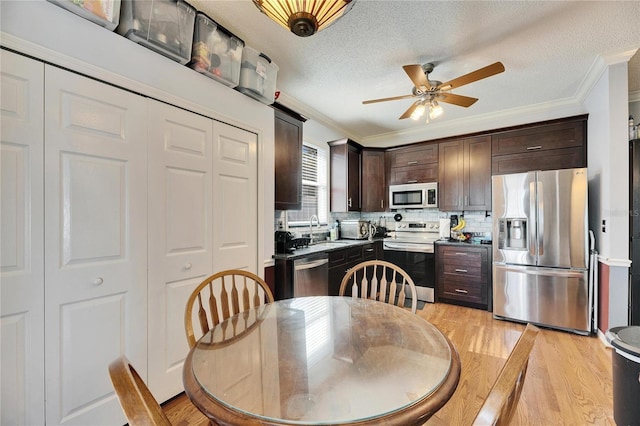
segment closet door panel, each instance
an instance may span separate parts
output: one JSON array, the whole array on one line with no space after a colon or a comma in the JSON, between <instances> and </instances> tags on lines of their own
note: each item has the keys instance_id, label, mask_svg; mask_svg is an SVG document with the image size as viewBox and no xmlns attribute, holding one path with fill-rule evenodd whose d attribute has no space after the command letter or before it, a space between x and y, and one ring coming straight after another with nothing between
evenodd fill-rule
<instances>
[{"instance_id":1,"label":"closet door panel","mask_svg":"<svg viewBox=\"0 0 640 426\"><path fill-rule=\"evenodd\" d=\"M182 366L189 349L184 329L184 313L187 299L192 291L203 279L212 274L212 170L212 120L153 100L149 100L149 164L148 168L149 184L149 302L149 386L157 400L163 401L172 397L184 390L182 382Z\"/></svg>"},{"instance_id":2,"label":"closet door panel","mask_svg":"<svg viewBox=\"0 0 640 426\"><path fill-rule=\"evenodd\" d=\"M213 180L214 202L213 222L214 266L215 271L234 268L245 269L259 274L257 254L257 232L258 228L257 205L257 135L248 131L219 122L214 122L214 176Z\"/></svg>"},{"instance_id":3,"label":"closet door panel","mask_svg":"<svg viewBox=\"0 0 640 426\"><path fill-rule=\"evenodd\" d=\"M46 374L47 422L54 424L90 424L98 419L105 423L122 423L124 418L107 373L108 362L125 353L144 379L147 368L147 251L146 100L139 96L47 65L45 89L45 205L46 209L45 268L47 279L45 292L46 308Z\"/></svg>"},{"instance_id":4,"label":"closet door panel","mask_svg":"<svg viewBox=\"0 0 640 426\"><path fill-rule=\"evenodd\" d=\"M2 67L0 71L0 282L0 370L2 376L0 398L0 425L23 425L44 424L45 409L44 400L44 303L43 200L43 128L44 68L43 64L2 49L0 56Z\"/></svg>"}]
</instances>

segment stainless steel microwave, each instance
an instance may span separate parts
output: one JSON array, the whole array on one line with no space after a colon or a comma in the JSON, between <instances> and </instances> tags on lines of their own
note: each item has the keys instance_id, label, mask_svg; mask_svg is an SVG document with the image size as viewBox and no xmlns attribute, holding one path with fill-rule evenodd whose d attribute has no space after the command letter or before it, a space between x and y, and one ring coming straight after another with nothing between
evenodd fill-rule
<instances>
[{"instance_id":1,"label":"stainless steel microwave","mask_svg":"<svg viewBox=\"0 0 640 426\"><path fill-rule=\"evenodd\" d=\"M389 205L391 209L428 208L437 208L438 195L437 190L438 186L438 182L429 182L427 183L419 183L396 185L389 185Z\"/></svg>"}]
</instances>

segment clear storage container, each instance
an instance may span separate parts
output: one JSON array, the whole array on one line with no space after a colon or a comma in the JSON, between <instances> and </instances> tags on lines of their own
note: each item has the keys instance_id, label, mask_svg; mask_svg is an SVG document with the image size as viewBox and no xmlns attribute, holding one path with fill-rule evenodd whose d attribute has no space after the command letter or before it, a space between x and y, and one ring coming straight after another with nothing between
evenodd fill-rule
<instances>
[{"instance_id":1,"label":"clear storage container","mask_svg":"<svg viewBox=\"0 0 640 426\"><path fill-rule=\"evenodd\" d=\"M160 54L170 58L182 64L189 62L191 55L196 9L183 0L122 0L121 9L120 23L117 29L118 33Z\"/></svg>"},{"instance_id":2,"label":"clear storage container","mask_svg":"<svg viewBox=\"0 0 640 426\"><path fill-rule=\"evenodd\" d=\"M121 0L47 0L50 2L66 9L82 17L100 25L112 31L119 25Z\"/></svg>"},{"instance_id":3,"label":"clear storage container","mask_svg":"<svg viewBox=\"0 0 640 426\"><path fill-rule=\"evenodd\" d=\"M240 78L237 90L268 105L274 103L277 73L279 68L264 54L257 51L249 46L245 46L242 53L242 62L240 72Z\"/></svg>"},{"instance_id":4,"label":"clear storage container","mask_svg":"<svg viewBox=\"0 0 640 426\"><path fill-rule=\"evenodd\" d=\"M195 70L208 76L232 88L236 87L239 83L240 67L244 42L202 12L197 12L193 40L192 54L189 66Z\"/></svg>"}]
</instances>

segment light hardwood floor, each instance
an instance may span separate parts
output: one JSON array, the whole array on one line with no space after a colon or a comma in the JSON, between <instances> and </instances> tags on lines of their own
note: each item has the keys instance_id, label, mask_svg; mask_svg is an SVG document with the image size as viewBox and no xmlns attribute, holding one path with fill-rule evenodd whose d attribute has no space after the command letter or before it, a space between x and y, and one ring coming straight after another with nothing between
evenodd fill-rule
<instances>
[{"instance_id":1,"label":"light hardwood floor","mask_svg":"<svg viewBox=\"0 0 640 426\"><path fill-rule=\"evenodd\" d=\"M524 388L512 425L616 425L613 418L611 352L597 337L585 337L566 332L541 329L532 352ZM458 387L452 398L437 414L438 419L450 425L470 425L507 357L524 328L523 324L494 320L490 312L446 304L427 304L418 314L437 326L451 340L458 350L462 365L462 372ZM174 425L206 425L207 421L183 394L163 406Z\"/></svg>"}]
</instances>

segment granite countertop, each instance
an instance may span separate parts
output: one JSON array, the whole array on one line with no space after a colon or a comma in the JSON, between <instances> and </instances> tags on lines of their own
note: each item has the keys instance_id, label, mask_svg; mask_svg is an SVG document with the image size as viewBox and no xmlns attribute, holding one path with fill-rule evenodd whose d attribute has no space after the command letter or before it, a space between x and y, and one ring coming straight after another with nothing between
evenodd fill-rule
<instances>
[{"instance_id":1,"label":"granite countertop","mask_svg":"<svg viewBox=\"0 0 640 426\"><path fill-rule=\"evenodd\" d=\"M314 244L307 247L294 249L293 253L277 253L273 255L273 258L277 260L291 260L317 254L330 252L331 251L352 247L370 244L377 241L381 241L383 238L376 238L371 241L367 239L359 240L341 239L334 241L322 241Z\"/></svg>"},{"instance_id":2,"label":"granite countertop","mask_svg":"<svg viewBox=\"0 0 640 426\"><path fill-rule=\"evenodd\" d=\"M444 245L477 245L491 247L491 243L485 244L479 242L473 241L462 241L450 239L448 240L438 240L434 243Z\"/></svg>"}]
</instances>

